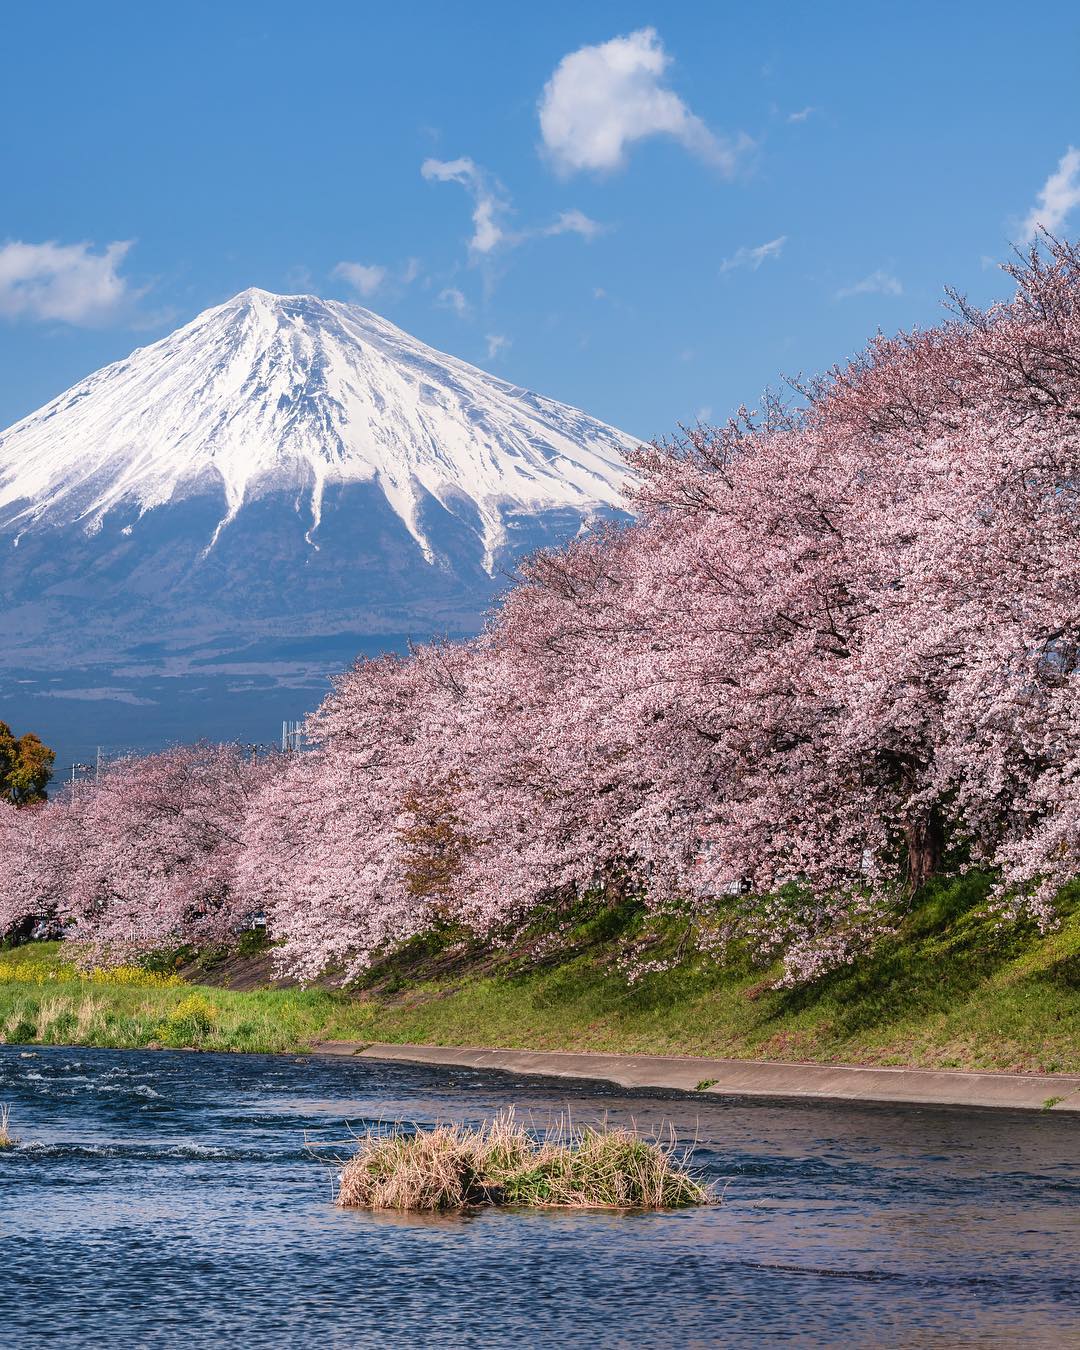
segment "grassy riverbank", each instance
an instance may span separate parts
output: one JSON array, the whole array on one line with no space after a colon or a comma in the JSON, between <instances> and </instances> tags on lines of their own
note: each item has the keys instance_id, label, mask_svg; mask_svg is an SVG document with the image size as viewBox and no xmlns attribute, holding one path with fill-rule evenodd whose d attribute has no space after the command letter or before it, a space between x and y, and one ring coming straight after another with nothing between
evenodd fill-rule
<instances>
[{"instance_id":1,"label":"grassy riverbank","mask_svg":"<svg viewBox=\"0 0 1080 1350\"><path fill-rule=\"evenodd\" d=\"M986 881L976 877L929 889L900 932L871 958L800 991L770 988L775 973L733 964L724 970L698 956L630 985L613 963L629 938L641 935L642 916L608 911L581 917L555 951L540 933L522 935L509 951L493 952L459 934L446 933L408 944L373 970L363 987L347 994L333 989L233 988L266 973L266 955L184 967L185 980L130 971L85 978L66 965L56 944L36 944L0 953L0 1035L8 1042L35 1041L133 1047L152 1044L247 1051L296 1051L319 1039L347 1039L877 1064L1057 1072L1080 1071L1080 885L1064 895L1065 922L1049 936L999 926L985 908ZM658 930L658 951L677 942L677 927Z\"/></svg>"},{"instance_id":2,"label":"grassy riverbank","mask_svg":"<svg viewBox=\"0 0 1080 1350\"><path fill-rule=\"evenodd\" d=\"M276 989L233 991L128 968L83 977L65 960L59 943L34 943L0 953L0 1036L9 1043L79 1044L130 1049L150 1045L258 1052L276 1052L303 1049L345 1010L342 997L325 990Z\"/></svg>"}]
</instances>

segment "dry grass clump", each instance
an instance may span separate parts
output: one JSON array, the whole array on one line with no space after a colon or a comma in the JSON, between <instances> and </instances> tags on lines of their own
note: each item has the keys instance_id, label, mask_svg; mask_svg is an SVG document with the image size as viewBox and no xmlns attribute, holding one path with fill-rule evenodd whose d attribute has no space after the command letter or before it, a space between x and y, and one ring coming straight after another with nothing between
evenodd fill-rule
<instances>
[{"instance_id":1,"label":"dry grass clump","mask_svg":"<svg viewBox=\"0 0 1080 1350\"><path fill-rule=\"evenodd\" d=\"M0 1151L13 1148L19 1141L11 1134L9 1128L9 1107L0 1105Z\"/></svg>"},{"instance_id":2,"label":"dry grass clump","mask_svg":"<svg viewBox=\"0 0 1080 1350\"><path fill-rule=\"evenodd\" d=\"M494 1205L550 1206L604 1209L659 1209L711 1203L712 1192L689 1172L686 1155L671 1130L661 1137L645 1137L633 1129L605 1126L576 1129L564 1118L537 1136L529 1132L510 1108L476 1129L457 1124L440 1124L429 1130L395 1128L391 1133L370 1132L360 1138L358 1151L342 1168L337 1199L340 1206L382 1210L447 1211Z\"/></svg>"}]
</instances>

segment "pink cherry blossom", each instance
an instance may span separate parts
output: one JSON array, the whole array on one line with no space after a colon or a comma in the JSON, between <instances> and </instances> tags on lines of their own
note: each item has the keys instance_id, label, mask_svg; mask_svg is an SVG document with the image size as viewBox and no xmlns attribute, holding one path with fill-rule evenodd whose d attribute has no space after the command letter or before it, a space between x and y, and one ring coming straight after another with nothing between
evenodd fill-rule
<instances>
[{"instance_id":1,"label":"pink cherry blossom","mask_svg":"<svg viewBox=\"0 0 1080 1350\"><path fill-rule=\"evenodd\" d=\"M498 942L540 910L556 925L563 902L591 888L607 902L679 911L719 960L732 935L750 942L763 961L782 958L784 984L813 978L867 950L897 923L913 891L934 875L975 865L995 871L1002 920L1054 924L1054 895L1080 864L1080 250L1048 238L1009 269L1017 295L983 314L955 297L953 317L935 329L874 340L860 357L801 389L790 407L774 399L718 428L698 428L632 454L634 523L605 527L529 559L480 638L356 664L307 723L310 751L254 766L228 747L198 747L127 762L41 811L0 814L0 847L14 860L0 884L0 923L30 902L78 920L80 936L115 946L222 937L251 909L266 910L282 968L306 980L329 968L356 976L377 953L442 921L461 924Z\"/></svg>"}]
</instances>

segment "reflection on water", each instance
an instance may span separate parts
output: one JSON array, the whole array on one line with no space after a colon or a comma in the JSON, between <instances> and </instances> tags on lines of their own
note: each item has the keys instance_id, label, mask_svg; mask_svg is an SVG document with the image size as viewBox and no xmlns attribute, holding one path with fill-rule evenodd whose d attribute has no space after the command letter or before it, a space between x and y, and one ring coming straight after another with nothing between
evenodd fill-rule
<instances>
[{"instance_id":1,"label":"reflection on water","mask_svg":"<svg viewBox=\"0 0 1080 1350\"><path fill-rule=\"evenodd\" d=\"M686 1098L473 1071L333 1060L0 1047L0 1101L9 1104L20 1148L0 1155L0 1343L6 1346L298 1346L665 1345L814 1344L947 1346L1080 1344L1077 1117ZM696 1163L727 1191L721 1208L643 1215L531 1211L430 1219L335 1210L329 1164L352 1129L387 1120L479 1119L512 1102L540 1124L569 1105L576 1119L673 1123L684 1137L697 1138Z\"/></svg>"}]
</instances>

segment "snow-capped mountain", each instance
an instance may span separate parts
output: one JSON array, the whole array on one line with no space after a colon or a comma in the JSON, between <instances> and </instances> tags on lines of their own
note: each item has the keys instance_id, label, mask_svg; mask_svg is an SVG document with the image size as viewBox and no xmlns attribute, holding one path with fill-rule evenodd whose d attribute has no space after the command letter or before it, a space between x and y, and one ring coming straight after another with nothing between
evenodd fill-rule
<instances>
[{"instance_id":1,"label":"snow-capped mountain","mask_svg":"<svg viewBox=\"0 0 1080 1350\"><path fill-rule=\"evenodd\" d=\"M373 481L430 562L436 553L420 519L430 498L466 522L482 543L484 567L490 571L506 539L507 513L619 506L624 472L618 451L634 443L629 437L564 404L532 394L432 349L365 308L305 296L282 297L251 288L127 359L104 368L0 435L0 525L17 534L34 527L79 524L92 534L115 512L134 508L137 522L151 509L203 494L220 494L224 508L207 548L251 500L281 489L293 493L310 543L315 548L327 486Z\"/></svg>"},{"instance_id":2,"label":"snow-capped mountain","mask_svg":"<svg viewBox=\"0 0 1080 1350\"><path fill-rule=\"evenodd\" d=\"M239 692L261 682L303 684L313 669L340 664L349 651L399 645L408 637L471 632L521 553L567 538L595 516L621 513L626 470L621 455L635 440L567 405L534 394L433 349L360 306L251 289L204 313L175 332L92 375L0 435L0 673L0 703L14 688L12 672L43 671L62 686L71 669L97 667L96 675L50 693L79 701L161 702L178 678L230 678ZM175 682L147 694L148 678ZM199 734L181 721L174 734Z\"/></svg>"}]
</instances>

